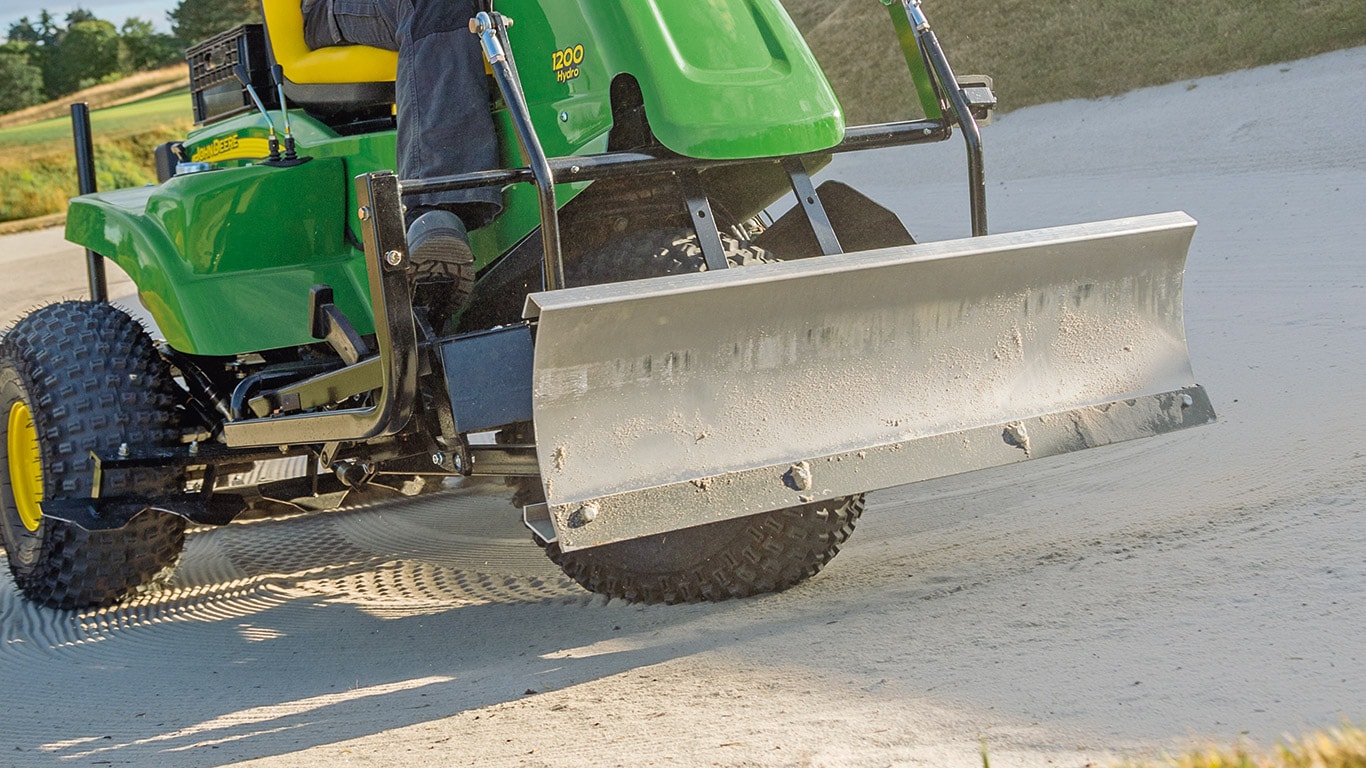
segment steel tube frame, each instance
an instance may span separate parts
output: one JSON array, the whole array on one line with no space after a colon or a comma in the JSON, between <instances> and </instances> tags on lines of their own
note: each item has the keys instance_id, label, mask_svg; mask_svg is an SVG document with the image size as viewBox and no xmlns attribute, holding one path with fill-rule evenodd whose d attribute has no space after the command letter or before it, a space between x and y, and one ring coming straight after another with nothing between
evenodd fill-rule
<instances>
[{"instance_id":1,"label":"steel tube frame","mask_svg":"<svg viewBox=\"0 0 1366 768\"><path fill-rule=\"evenodd\" d=\"M556 174L539 141L520 83L507 34L505 20L499 13L480 12L471 23L471 32L479 36L488 62L507 106L522 153L527 160L531 180L538 189L544 263L542 280L543 290L555 290L564 286L563 264L555 187Z\"/></svg>"},{"instance_id":2,"label":"steel tube frame","mask_svg":"<svg viewBox=\"0 0 1366 768\"><path fill-rule=\"evenodd\" d=\"M813 234L824 256L844 252L841 244L804 163L800 157L784 158L783 165L788 175L798 204L804 211Z\"/></svg>"},{"instance_id":3,"label":"steel tube frame","mask_svg":"<svg viewBox=\"0 0 1366 768\"><path fill-rule=\"evenodd\" d=\"M962 89L958 83L945 53L920 6L920 0L902 0L919 45L953 110L958 126L962 130L967 152L969 202L973 237L988 234L986 203L986 187L981 133Z\"/></svg>"},{"instance_id":4,"label":"steel tube frame","mask_svg":"<svg viewBox=\"0 0 1366 768\"><path fill-rule=\"evenodd\" d=\"M670 173L688 169L705 169L765 162L776 158L698 159L675 155L662 151L657 154L635 151L547 159L551 173L558 183L571 183L652 174ZM813 157L847 152L944 141L952 136L952 127L947 121L925 119L848 128L843 142L825 150L799 157ZM411 195L523 183L537 183L531 167L518 168L483 171L402 182L402 194Z\"/></svg>"}]
</instances>

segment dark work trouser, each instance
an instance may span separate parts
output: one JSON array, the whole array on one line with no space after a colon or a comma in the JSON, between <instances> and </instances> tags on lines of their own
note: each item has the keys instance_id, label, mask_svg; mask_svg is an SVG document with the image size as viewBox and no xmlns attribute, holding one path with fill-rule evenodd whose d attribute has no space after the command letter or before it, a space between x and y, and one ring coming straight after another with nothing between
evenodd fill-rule
<instances>
[{"instance_id":1,"label":"dark work trouser","mask_svg":"<svg viewBox=\"0 0 1366 768\"><path fill-rule=\"evenodd\" d=\"M399 51L396 82L398 175L405 179L423 179L498 167L498 145L489 108L488 83L478 38L469 32L469 20L479 11L477 0L316 0L305 4L305 37L311 47L352 43ZM499 189L478 189L404 197L410 209L422 206L445 206L459 214L471 230L487 223L502 209L502 198Z\"/></svg>"}]
</instances>

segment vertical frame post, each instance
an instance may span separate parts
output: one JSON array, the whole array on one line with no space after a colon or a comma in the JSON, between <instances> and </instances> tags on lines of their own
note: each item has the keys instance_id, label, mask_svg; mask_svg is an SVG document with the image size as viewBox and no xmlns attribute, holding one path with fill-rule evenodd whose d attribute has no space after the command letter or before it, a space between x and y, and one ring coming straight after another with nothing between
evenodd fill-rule
<instances>
[{"instance_id":1,"label":"vertical frame post","mask_svg":"<svg viewBox=\"0 0 1366 768\"><path fill-rule=\"evenodd\" d=\"M970 200L971 225L973 237L987 235L986 188L981 134L966 97L955 76L939 42L920 6L921 0L902 0L907 16L918 44L928 61L952 108L966 144L968 168L968 188Z\"/></svg>"},{"instance_id":2,"label":"vertical frame post","mask_svg":"<svg viewBox=\"0 0 1366 768\"><path fill-rule=\"evenodd\" d=\"M565 286L554 172L540 143L522 90L506 32L505 21L501 15L481 12L470 23L470 31L480 37L484 54L505 102L523 153L533 174L538 189L543 249L543 290L552 291Z\"/></svg>"},{"instance_id":3,"label":"vertical frame post","mask_svg":"<svg viewBox=\"0 0 1366 768\"><path fill-rule=\"evenodd\" d=\"M88 104L83 102L71 104L72 124L76 167L78 179L78 190L81 195L97 192L96 174L93 143ZM90 249L86 249L86 256L89 290L92 301L107 302L108 292L104 260L102 256Z\"/></svg>"}]
</instances>

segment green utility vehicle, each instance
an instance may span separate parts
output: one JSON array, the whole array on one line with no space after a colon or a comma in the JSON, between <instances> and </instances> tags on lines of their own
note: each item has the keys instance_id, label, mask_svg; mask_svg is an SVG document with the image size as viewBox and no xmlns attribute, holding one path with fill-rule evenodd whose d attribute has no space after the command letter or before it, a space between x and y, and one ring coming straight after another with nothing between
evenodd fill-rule
<instances>
[{"instance_id":1,"label":"green utility vehicle","mask_svg":"<svg viewBox=\"0 0 1366 768\"><path fill-rule=\"evenodd\" d=\"M221 525L267 500L324 508L352 489L474 475L506 477L534 542L586 589L643 603L716 600L784 589L820 571L851 533L870 490L1167 432L1213 421L1211 404L1191 373L1182 317L1182 274L1195 222L1179 212L1009 234L988 234L980 132L995 103L988 78L956 78L917 0L887 0L925 115L886 125L846 126L840 104L779 0L497 0L472 20L496 85L490 106L501 135L502 168L436 179L395 178L394 53L360 47L307 49L298 0L264 0L265 24L235 29L190 51L196 129L158 152L160 184L94 193L88 121L75 120L84 194L70 202L66 236L89 251L91 300L47 305L24 317L0 341L0 526L12 575L27 598L60 608L109 604L165 577L179 560L187 523ZM965 140L972 238L918 245L895 215L845 184L811 180L835 153L941 141L957 133ZM505 212L472 236L476 274L419 277L409 264L403 220L405 194L494 186L504 191ZM104 259L130 275L160 339L105 299ZM299 471L266 483L251 468L288 459ZM784 197L794 204L776 219L767 211Z\"/></svg>"}]
</instances>

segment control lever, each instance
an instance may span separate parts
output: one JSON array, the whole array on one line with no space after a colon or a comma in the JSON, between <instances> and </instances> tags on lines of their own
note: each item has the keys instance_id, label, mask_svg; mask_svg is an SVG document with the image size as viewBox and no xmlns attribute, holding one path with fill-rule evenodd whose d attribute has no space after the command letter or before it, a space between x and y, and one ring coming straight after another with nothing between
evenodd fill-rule
<instances>
[{"instance_id":1,"label":"control lever","mask_svg":"<svg viewBox=\"0 0 1366 768\"><path fill-rule=\"evenodd\" d=\"M234 74L247 91L255 105L267 122L269 129L269 142L270 154L269 159L272 163L281 161L280 143L277 137L274 124L269 114L248 78L247 71L243 65L239 64L234 67Z\"/></svg>"},{"instance_id":2,"label":"control lever","mask_svg":"<svg viewBox=\"0 0 1366 768\"><path fill-rule=\"evenodd\" d=\"M272 78L277 91L280 108L283 116L285 137L284 142L285 149L284 154L284 161L297 161L294 138L292 134L290 119L283 86L284 79L282 66L278 63L271 66Z\"/></svg>"}]
</instances>

